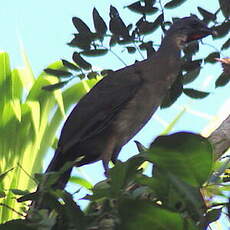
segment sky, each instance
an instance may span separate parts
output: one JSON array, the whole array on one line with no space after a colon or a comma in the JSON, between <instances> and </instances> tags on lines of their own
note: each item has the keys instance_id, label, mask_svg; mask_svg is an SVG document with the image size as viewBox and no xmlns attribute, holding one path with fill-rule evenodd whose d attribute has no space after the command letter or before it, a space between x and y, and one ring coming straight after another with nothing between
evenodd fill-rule
<instances>
[{"instance_id":1,"label":"sky","mask_svg":"<svg viewBox=\"0 0 230 230\"><path fill-rule=\"evenodd\" d=\"M98 1L92 0L41 0L37 1L29 0L9 0L5 1L1 0L0 17L0 27L1 31L0 42L0 50L9 52L11 60L12 66L17 68L22 66L22 59L20 55L19 41L22 41L28 56L34 72L36 76L49 64L63 58L70 61L74 49L66 45L72 38L72 34L76 31L72 23L72 17L76 16L82 19L93 28L92 17L92 11L95 6L103 18L108 22L109 14L109 5L111 4L118 9L122 18L128 23L135 22L139 16L122 7L134 2L131 0L127 1L113 0L114 1L102 0ZM213 65L209 64L207 69L201 73L198 80L190 86L196 89L209 91L210 95L205 100L193 100L183 95L170 109L158 110L154 117L134 139L137 140L147 146L155 137L161 133L164 129L182 109L186 105L189 109L172 131L186 131L201 132L206 125L214 118L219 110L226 111L227 105L223 108L223 103L229 101L229 86L223 88L215 89L214 84L216 78L220 75L221 71L220 65ZM180 17L189 16L191 13L198 14L196 7L198 5L212 12L216 9L217 0L188 0L187 3L180 7L179 11L175 9L169 11L168 17ZM81 167L80 171L91 183L96 183L104 178L103 169L100 162L95 164ZM111 68L115 70L124 67L116 58L109 56L109 58L102 58L90 59L90 62L97 68ZM125 160L130 157L130 153L135 154L137 151L133 140L122 149L120 155L120 159ZM136 59L141 60L141 58L135 55L131 57L124 52L122 54L128 64L132 64ZM201 55L214 52L213 48L203 44ZM203 41L218 47L218 41L214 42L210 36ZM160 43L161 33L158 31L157 36L152 39L156 45ZM230 56L229 52L225 51L222 56ZM45 165L49 162L51 155L47 159ZM153 20L158 15L153 15ZM79 171L75 170L78 175ZM169 1L162 1L163 3Z\"/></svg>"}]
</instances>

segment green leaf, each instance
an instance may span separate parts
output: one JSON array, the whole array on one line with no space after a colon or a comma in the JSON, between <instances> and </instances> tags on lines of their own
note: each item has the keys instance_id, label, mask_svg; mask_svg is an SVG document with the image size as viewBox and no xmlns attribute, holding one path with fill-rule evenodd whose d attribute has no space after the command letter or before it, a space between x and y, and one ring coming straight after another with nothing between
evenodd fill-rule
<instances>
[{"instance_id":1,"label":"green leaf","mask_svg":"<svg viewBox=\"0 0 230 230\"><path fill-rule=\"evenodd\" d=\"M62 62L64 66L70 69L75 71L79 71L81 69L79 67L72 63L66 60L62 59Z\"/></svg>"},{"instance_id":2,"label":"green leaf","mask_svg":"<svg viewBox=\"0 0 230 230\"><path fill-rule=\"evenodd\" d=\"M230 81L230 76L223 73L218 77L218 78L215 83L215 87L219 87L224 86Z\"/></svg>"},{"instance_id":3,"label":"green leaf","mask_svg":"<svg viewBox=\"0 0 230 230\"><path fill-rule=\"evenodd\" d=\"M207 62L210 63L215 63L216 61L215 57L216 58L219 58L220 57L220 53L218 52L212 52L214 53L210 53L204 60L207 64Z\"/></svg>"},{"instance_id":4,"label":"green leaf","mask_svg":"<svg viewBox=\"0 0 230 230\"><path fill-rule=\"evenodd\" d=\"M91 32L89 28L81 19L77 17L73 17L72 20L72 21L74 25L78 31L79 33L86 34L90 34Z\"/></svg>"},{"instance_id":5,"label":"green leaf","mask_svg":"<svg viewBox=\"0 0 230 230\"><path fill-rule=\"evenodd\" d=\"M79 53L75 52L74 51L73 56L72 58L75 63L82 68L86 70L92 69L90 68L92 67L91 64L86 61L81 57Z\"/></svg>"},{"instance_id":6,"label":"green leaf","mask_svg":"<svg viewBox=\"0 0 230 230\"><path fill-rule=\"evenodd\" d=\"M118 227L118 229L125 230L140 230L153 229L153 225L155 230L183 229L184 221L180 214L166 210L145 200L139 200L123 199L119 204L118 210L121 222ZM193 230L198 229L193 225L189 224L186 230Z\"/></svg>"},{"instance_id":7,"label":"green leaf","mask_svg":"<svg viewBox=\"0 0 230 230\"><path fill-rule=\"evenodd\" d=\"M12 168L10 169L5 172L0 174L0 181L2 184L2 182L8 173L14 169L15 168Z\"/></svg>"},{"instance_id":8,"label":"green leaf","mask_svg":"<svg viewBox=\"0 0 230 230\"><path fill-rule=\"evenodd\" d=\"M182 181L192 186L201 187L208 178L212 170L213 162L213 153L211 145L207 139L199 135L187 132L179 132L174 134L165 136L161 136L157 137L151 145L150 150L145 155L150 161L157 165L157 169L160 170L161 175L164 176L164 172L172 174Z\"/></svg>"},{"instance_id":9,"label":"green leaf","mask_svg":"<svg viewBox=\"0 0 230 230\"><path fill-rule=\"evenodd\" d=\"M87 76L88 79L96 79L98 75L98 73L93 71L92 71L88 73Z\"/></svg>"},{"instance_id":10,"label":"green leaf","mask_svg":"<svg viewBox=\"0 0 230 230\"><path fill-rule=\"evenodd\" d=\"M104 55L108 53L108 49L91 49L93 50L88 50L82 51L79 53L85 56L94 56L92 57L96 56L100 56Z\"/></svg>"},{"instance_id":11,"label":"green leaf","mask_svg":"<svg viewBox=\"0 0 230 230\"><path fill-rule=\"evenodd\" d=\"M59 89L65 86L69 81L62 81L64 82L55 83L57 84L47 85L42 87L43 90L52 91Z\"/></svg>"},{"instance_id":12,"label":"green leaf","mask_svg":"<svg viewBox=\"0 0 230 230\"><path fill-rule=\"evenodd\" d=\"M171 1L170 1L164 5L164 8L169 9L171 9L179 6L185 2L187 0L173 0Z\"/></svg>"},{"instance_id":13,"label":"green leaf","mask_svg":"<svg viewBox=\"0 0 230 230\"><path fill-rule=\"evenodd\" d=\"M204 98L210 94L210 93L197 90L189 88L184 88L183 90L183 94L184 93L188 96L195 99L200 99Z\"/></svg>"},{"instance_id":14,"label":"green leaf","mask_svg":"<svg viewBox=\"0 0 230 230\"><path fill-rule=\"evenodd\" d=\"M92 189L93 187L93 186L90 182L83 178L78 176L72 176L69 181L72 183L80 185L87 189Z\"/></svg>"},{"instance_id":15,"label":"green leaf","mask_svg":"<svg viewBox=\"0 0 230 230\"><path fill-rule=\"evenodd\" d=\"M67 78L73 75L72 74L71 72L61 70L55 69L46 68L45 70L44 68L44 72L48 74L53 75L57 77L67 77Z\"/></svg>"},{"instance_id":16,"label":"green leaf","mask_svg":"<svg viewBox=\"0 0 230 230\"><path fill-rule=\"evenodd\" d=\"M93 19L94 25L96 32L100 35L105 35L107 30L107 27L105 22L98 12L96 8L94 8L93 11Z\"/></svg>"}]
</instances>

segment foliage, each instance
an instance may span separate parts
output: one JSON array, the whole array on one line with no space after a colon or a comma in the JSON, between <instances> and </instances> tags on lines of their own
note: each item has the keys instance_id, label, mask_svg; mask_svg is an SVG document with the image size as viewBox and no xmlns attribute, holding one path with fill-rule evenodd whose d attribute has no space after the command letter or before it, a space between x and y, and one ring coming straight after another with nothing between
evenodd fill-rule
<instances>
[{"instance_id":1,"label":"foliage","mask_svg":"<svg viewBox=\"0 0 230 230\"><path fill-rule=\"evenodd\" d=\"M84 84L89 87L95 84L96 80L85 81L74 85L62 93L58 90L49 93L41 88L51 84L58 84L58 80L56 77L43 73L35 79L32 72L25 54L23 53L25 64L25 68L11 70L9 57L7 53L2 52L0 55L0 96L1 100L0 107L0 142L1 156L0 179L0 189L1 199L0 220L3 222L19 217L25 209L25 204L21 204L16 201L16 197L24 194L36 186L36 179L30 176L36 173L41 172L43 159L48 149L52 144L55 138L56 131L65 115L64 110L81 98L81 96L86 93L88 89ZM59 69L63 68L62 62L58 61L47 67L52 68Z\"/></svg>"},{"instance_id":2,"label":"foliage","mask_svg":"<svg viewBox=\"0 0 230 230\"><path fill-rule=\"evenodd\" d=\"M140 153L123 163L119 162L110 170L108 178L91 188L91 184L80 178L73 178L80 184L90 190L91 194L84 197L91 202L86 210L82 211L73 199L72 195L64 191L50 189L59 176L50 174L49 182L42 193L25 194L25 188L9 185L20 190L11 190L16 195L24 195L17 200L24 203L29 200L36 200L43 196L50 210L30 210L32 217L26 220L14 220L0 225L0 229L82 229L90 230L97 229L117 229L121 230L138 229L154 229L159 230L168 229L205 230L209 224L219 219L222 209L226 206L229 213L229 203L213 204L209 198L215 195L220 195L224 196L225 182L221 177L228 165L214 162L212 148L208 140L196 134L182 132L166 136L159 136L151 145L149 149L145 149L141 144L137 143ZM118 11L114 6L110 6L110 21L106 23L95 7L92 14L94 27L94 32L81 18L75 17L72 20L77 32L68 44L76 49L72 57L72 61L63 60L58 66L50 66L44 70L43 77L33 81L37 82L41 79L50 79L51 75L58 77L53 82L39 83L34 92L28 94L35 95L32 100L39 99L37 104L42 108L40 99L47 100L52 95L61 91L48 92L37 90L43 87L46 91L51 91L62 88L75 77L93 79L100 75L104 76L112 70L95 71L86 57L104 57L109 53L116 55L112 49L116 46L122 47L131 55L145 50L147 57L154 55L155 51L153 42L149 40L148 35L160 28L164 33L171 22L165 20L167 11L179 7L185 0L170 0L163 6L161 1L149 0L135 2L125 7L140 16L136 23L127 25L122 19ZM173 104L182 93L195 99L207 97L208 93L185 87L189 83L195 80L206 63L215 63L223 50L229 48L229 39L221 45L221 50L212 52L201 59L193 59L193 55L198 53L200 44L196 41L189 44L183 51L183 64L177 80L171 88L161 107L167 107ZM225 38L230 28L229 17L230 13L227 0L219 0L220 9L212 13L200 7L197 8L204 22L209 23L219 33L213 39ZM42 148L42 154L52 144L55 131L61 119L62 105L59 100L59 108L49 122L45 123L39 122L43 127L51 127L41 138L48 144ZM71 103L76 103L85 91L86 80L63 91L63 98L65 110ZM216 80L216 87L223 86L229 82L229 76L225 72ZM147 176L142 167L147 160L151 166L151 173ZM5 182L5 176L11 173L11 166L3 170L0 179ZM21 132L33 133L40 128L36 125L33 132L27 132L27 129L20 129ZM96 81L88 79L89 87L93 85ZM2 196L5 197L5 186L1 191ZM14 119L18 120L18 113L14 112ZM224 19L220 21L218 17L221 13ZM43 176L39 176L38 180L43 181ZM30 174L30 169L24 169ZM35 149L32 145L30 152ZM9 94L3 92L4 97ZM222 188L216 186L221 183ZM222 173L217 173L220 168ZM39 95L45 93L45 97Z\"/></svg>"}]
</instances>

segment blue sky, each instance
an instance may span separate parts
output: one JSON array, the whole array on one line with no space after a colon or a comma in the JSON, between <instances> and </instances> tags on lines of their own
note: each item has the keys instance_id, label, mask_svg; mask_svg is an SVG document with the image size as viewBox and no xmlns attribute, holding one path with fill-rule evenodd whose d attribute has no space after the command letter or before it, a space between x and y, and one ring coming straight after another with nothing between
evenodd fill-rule
<instances>
[{"instance_id":1,"label":"blue sky","mask_svg":"<svg viewBox=\"0 0 230 230\"><path fill-rule=\"evenodd\" d=\"M92 0L86 0L82 1L76 0L41 0L37 1L27 0L23 0L17 1L13 0L1 1L0 16L0 28L1 32L0 43L0 50L9 52L12 62L12 67L18 67L22 66L22 62L19 50L19 39L23 42L34 72L36 76L49 64L62 58L70 60L74 49L67 46L66 43L70 41L75 30L72 24L72 17L76 16L82 19L93 28L92 17L92 10L95 6L103 18L108 21L109 4L111 4L118 8L123 19L128 23L135 22L139 16L122 7L135 1L123 1L115 0L111 1L103 0L98 1ZM216 114L223 103L229 96L229 86L215 90L214 84L215 80L221 72L220 64L210 65L202 73L197 81L193 83L190 87L211 92L211 94L205 100L192 100L185 96L181 97L176 104L168 109L158 111L155 116L135 138L144 144L147 145L158 135L163 131L164 127L158 120L162 120L166 123L170 123L180 110L181 106L188 105L192 110L207 114L210 117ZM183 5L179 10L170 10L168 16L173 16L180 17L187 16L191 13L197 14L197 5L213 12L217 7L218 0L205 1L199 0L193 0ZM187 112L178 123L173 131L188 131L199 132L210 122L205 118L200 117ZM103 170L100 162L96 164L82 167L83 171L92 183L95 183L103 178ZM115 70L124 66L118 60L111 56L108 58L89 59L97 68L111 68ZM124 147L120 155L122 160L124 160L130 157L130 153L134 154L138 151L132 141ZM141 57L137 56L130 57L124 51L122 54L128 64L132 64L137 59L141 60ZM210 46L203 45L202 49L201 56L215 51ZM204 42L214 45L218 48L219 42L214 40L211 37L204 39ZM154 43L159 44L160 42L161 34L159 30L157 36L153 38ZM211 80L210 85L204 86L210 78ZM226 51L222 54L226 56L230 54ZM153 20L158 15L152 15ZM97 175L96 177L91 175Z\"/></svg>"}]
</instances>

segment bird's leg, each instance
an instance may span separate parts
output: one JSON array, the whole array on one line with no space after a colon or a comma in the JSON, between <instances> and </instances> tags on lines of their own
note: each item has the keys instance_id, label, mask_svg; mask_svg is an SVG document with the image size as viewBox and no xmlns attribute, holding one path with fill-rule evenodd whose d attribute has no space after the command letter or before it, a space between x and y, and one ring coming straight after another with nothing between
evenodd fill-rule
<instances>
[{"instance_id":1,"label":"bird's leg","mask_svg":"<svg viewBox=\"0 0 230 230\"><path fill-rule=\"evenodd\" d=\"M107 145L102 154L102 158L103 166L105 170L105 176L108 176L109 167L108 166L113 154L113 152L115 148L115 137L111 137L113 138L110 138L110 140L107 144Z\"/></svg>"}]
</instances>

